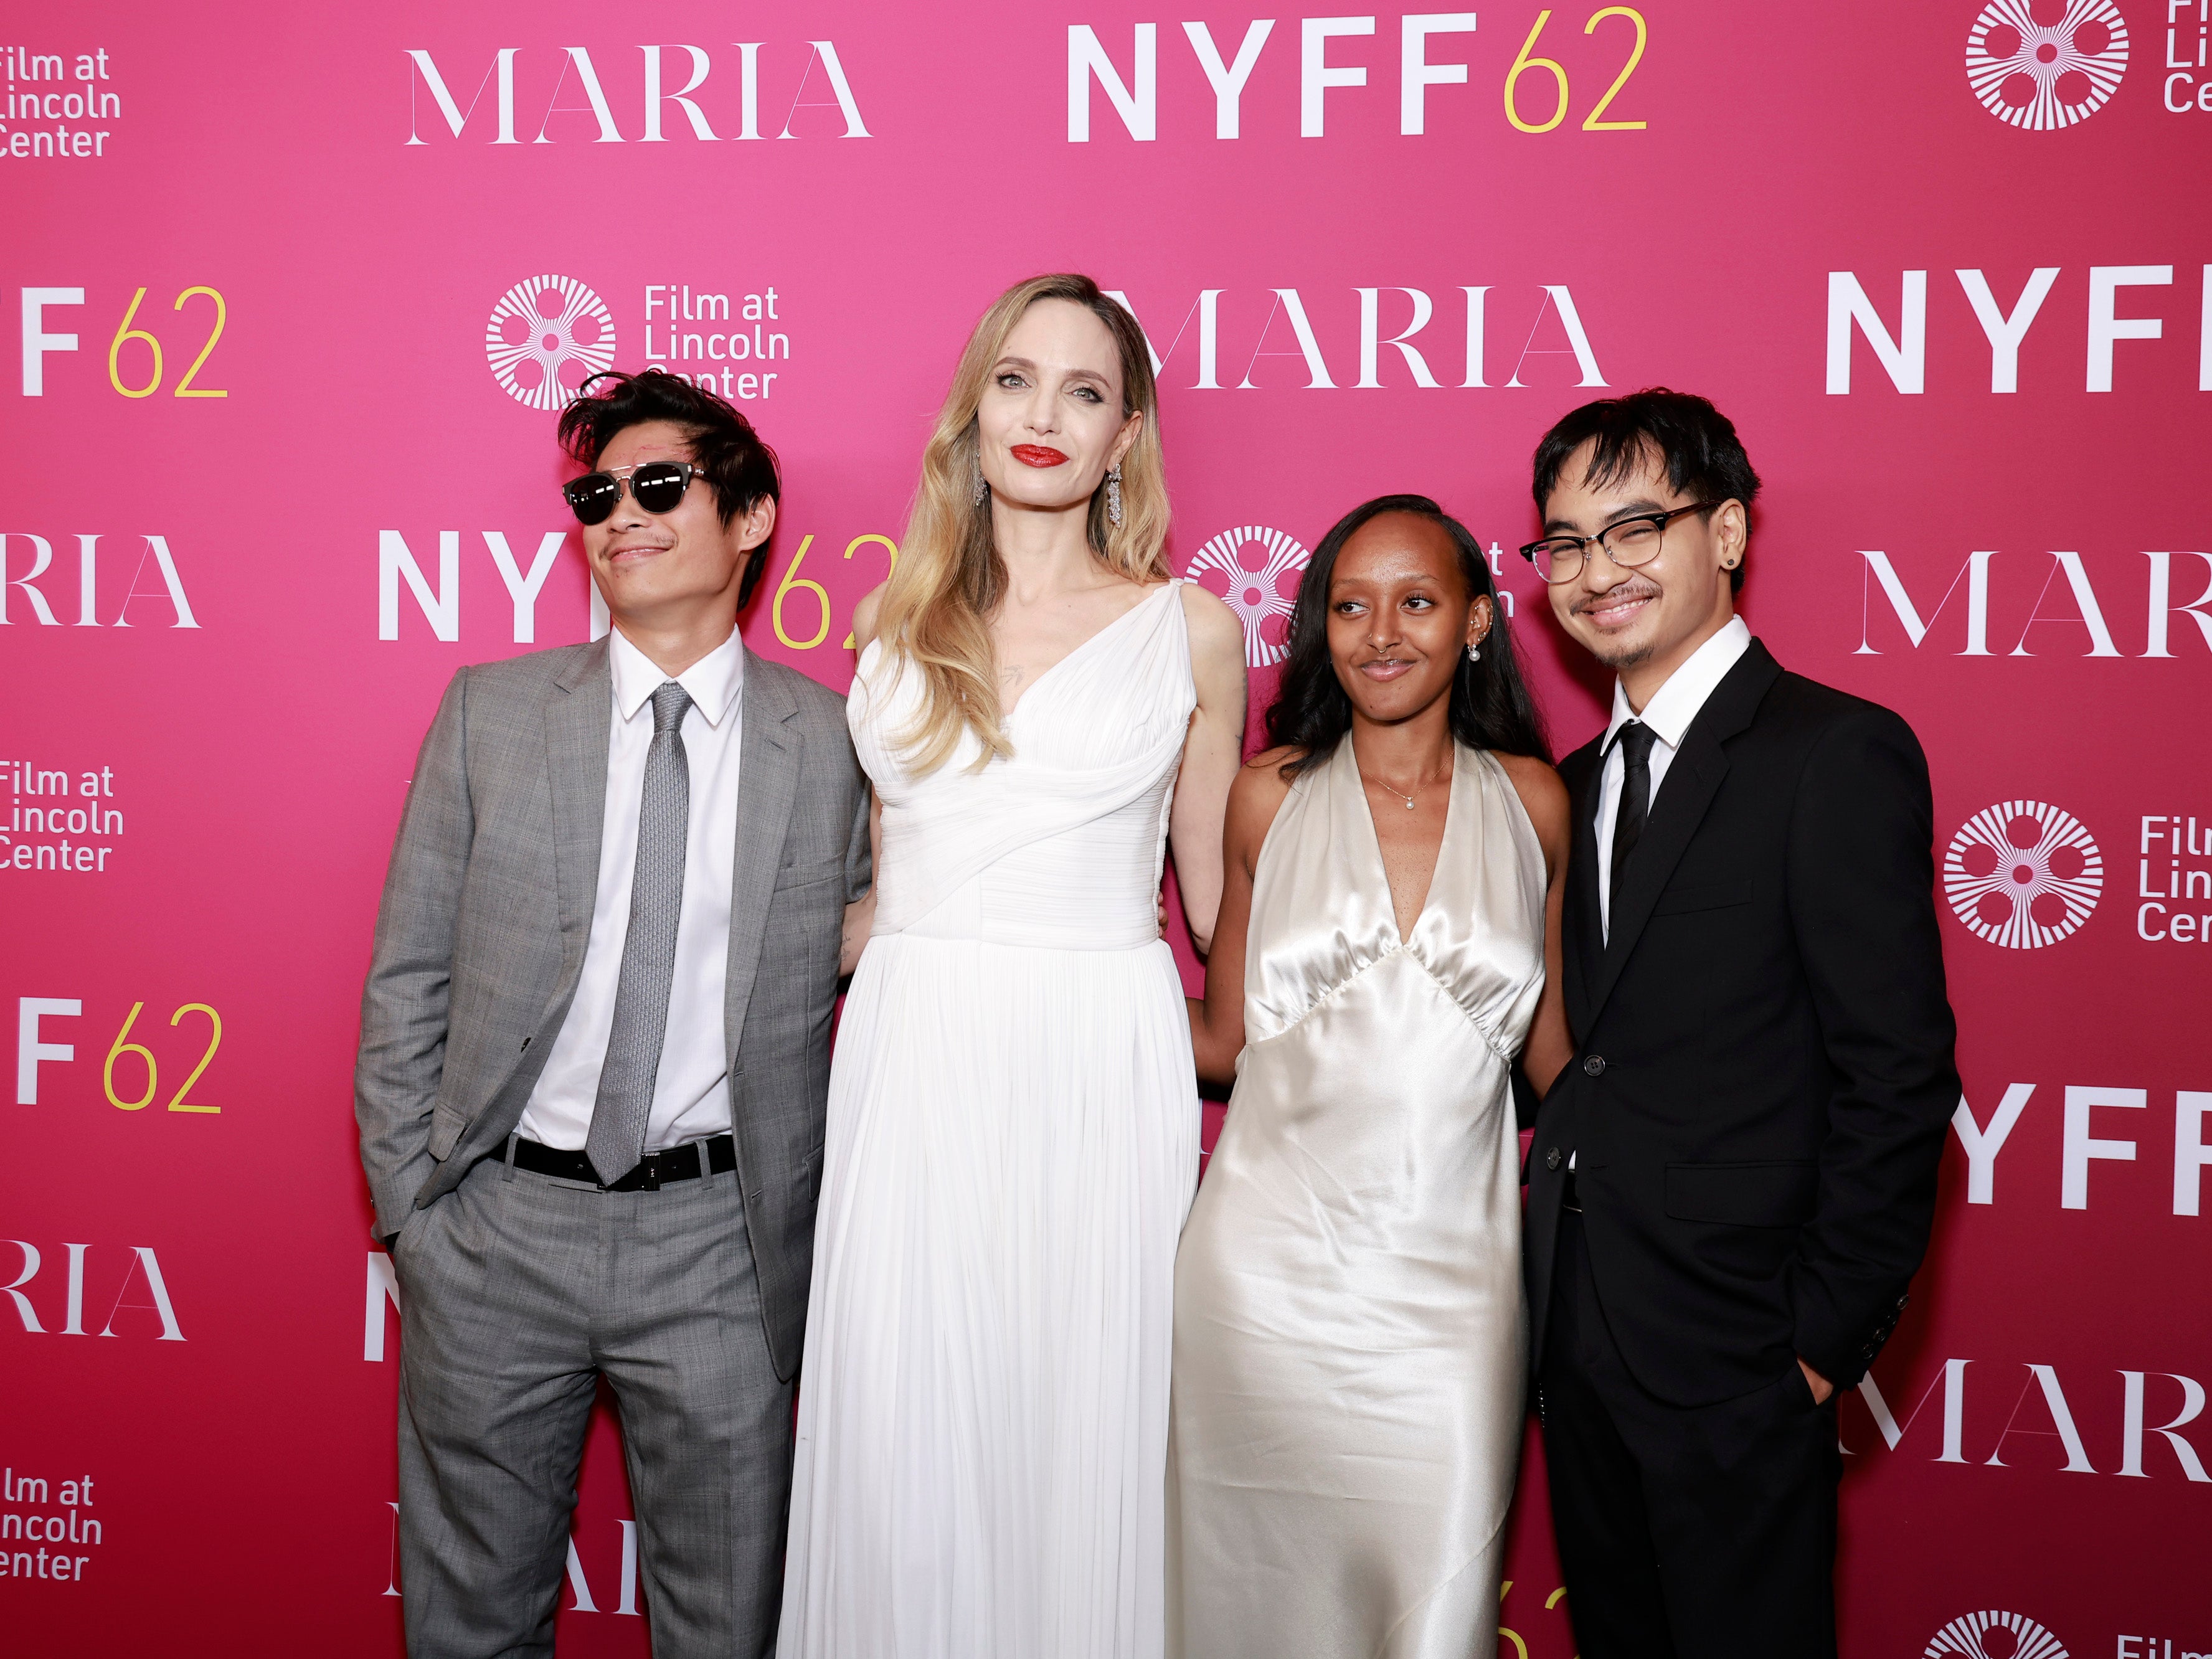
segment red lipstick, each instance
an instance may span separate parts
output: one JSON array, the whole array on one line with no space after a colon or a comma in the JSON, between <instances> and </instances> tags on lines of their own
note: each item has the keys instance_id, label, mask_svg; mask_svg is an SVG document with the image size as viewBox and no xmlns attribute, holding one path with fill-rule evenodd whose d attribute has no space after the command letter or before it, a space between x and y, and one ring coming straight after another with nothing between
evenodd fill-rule
<instances>
[{"instance_id":1,"label":"red lipstick","mask_svg":"<svg viewBox=\"0 0 2212 1659\"><path fill-rule=\"evenodd\" d=\"M1068 458L1062 453L1048 447L1025 444L1011 447L1009 453L1025 465L1041 469L1055 467L1066 464Z\"/></svg>"}]
</instances>

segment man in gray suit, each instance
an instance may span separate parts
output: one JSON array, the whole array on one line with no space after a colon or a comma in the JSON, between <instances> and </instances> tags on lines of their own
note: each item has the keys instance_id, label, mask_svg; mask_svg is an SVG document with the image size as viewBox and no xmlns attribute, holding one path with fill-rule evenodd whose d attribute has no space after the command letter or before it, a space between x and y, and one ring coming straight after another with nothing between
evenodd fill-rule
<instances>
[{"instance_id":1,"label":"man in gray suit","mask_svg":"<svg viewBox=\"0 0 2212 1659\"><path fill-rule=\"evenodd\" d=\"M400 1541L408 1644L414 1659L550 1654L578 1465L599 1380L619 1402L655 1655L726 1658L773 1651L790 1472L792 1392L804 1333L843 914L870 882L867 799L838 697L799 673L749 655L735 629L777 512L775 459L734 408L667 374L605 376L562 416L563 447L590 473L564 486L614 628L606 640L462 669L447 690L417 760L380 908L356 1081L363 1164L401 1290Z\"/></svg>"}]
</instances>

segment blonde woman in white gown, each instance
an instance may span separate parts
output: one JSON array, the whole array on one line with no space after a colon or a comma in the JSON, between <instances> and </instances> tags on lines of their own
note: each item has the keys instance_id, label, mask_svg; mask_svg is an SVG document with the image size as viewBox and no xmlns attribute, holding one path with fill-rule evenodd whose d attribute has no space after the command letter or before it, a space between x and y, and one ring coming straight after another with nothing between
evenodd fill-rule
<instances>
[{"instance_id":1,"label":"blonde woman in white gown","mask_svg":"<svg viewBox=\"0 0 2212 1659\"><path fill-rule=\"evenodd\" d=\"M1474 538L1425 497L1395 495L1357 508L1324 538L1303 580L1267 750L1240 774L1231 799L1219 933L1193 1027L1200 1074L1237 1084L1177 1262L1170 1490L1170 1653L1194 1659L1462 1659L1495 1653L1504 1536L1522 1435L1526 1365L1516 1129L1509 1077L1516 1058L1541 1090L1569 1058L1557 939L1570 814Z\"/></svg>"},{"instance_id":2,"label":"blonde woman in white gown","mask_svg":"<svg viewBox=\"0 0 2212 1659\"><path fill-rule=\"evenodd\" d=\"M1203 949L1220 900L1222 817L1246 711L1242 629L1224 605L1165 570L1166 502L1148 351L1133 319L1084 276L1045 276L1011 289L977 325L926 453L917 508L892 580L862 605L849 724L878 794L877 905L836 1037L802 1387L781 1645L785 1659L1156 1659L1164 1648L1164 1495L1174 1251L1196 1178L1199 1112L1180 978L1158 922L1163 852L1172 844L1185 914Z\"/></svg>"}]
</instances>

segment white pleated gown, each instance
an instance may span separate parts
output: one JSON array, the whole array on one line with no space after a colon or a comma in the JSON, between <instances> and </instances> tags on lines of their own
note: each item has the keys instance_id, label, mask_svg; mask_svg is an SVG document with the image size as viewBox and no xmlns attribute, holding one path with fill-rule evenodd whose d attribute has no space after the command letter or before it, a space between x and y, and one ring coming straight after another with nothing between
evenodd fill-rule
<instances>
[{"instance_id":1,"label":"white pleated gown","mask_svg":"<svg viewBox=\"0 0 2212 1659\"><path fill-rule=\"evenodd\" d=\"M1015 756L973 773L974 742L925 777L903 772L894 740L910 721L920 684L872 645L861 659L848 707L854 741L883 805L877 923L846 1003L835 1054L799 1421L780 1659L1158 1659L1164 1644L1164 1497L1175 1250L1197 1177L1199 1110L1182 985L1156 911L1170 795L1195 696L1182 601L1169 583L1031 684L1007 721Z\"/></svg>"}]
</instances>

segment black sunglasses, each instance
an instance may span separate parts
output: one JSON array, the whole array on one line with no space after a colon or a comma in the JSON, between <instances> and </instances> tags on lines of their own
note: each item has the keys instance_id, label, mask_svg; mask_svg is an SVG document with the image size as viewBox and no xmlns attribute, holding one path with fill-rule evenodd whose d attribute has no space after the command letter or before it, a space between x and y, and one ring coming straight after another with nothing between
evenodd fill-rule
<instances>
[{"instance_id":1,"label":"black sunglasses","mask_svg":"<svg viewBox=\"0 0 2212 1659\"><path fill-rule=\"evenodd\" d=\"M690 481L704 476L698 465L687 462L655 461L627 467L595 471L562 484L562 492L580 523L592 526L605 521L615 510L626 487L641 511L656 515L671 512L679 504Z\"/></svg>"}]
</instances>

